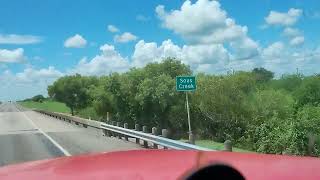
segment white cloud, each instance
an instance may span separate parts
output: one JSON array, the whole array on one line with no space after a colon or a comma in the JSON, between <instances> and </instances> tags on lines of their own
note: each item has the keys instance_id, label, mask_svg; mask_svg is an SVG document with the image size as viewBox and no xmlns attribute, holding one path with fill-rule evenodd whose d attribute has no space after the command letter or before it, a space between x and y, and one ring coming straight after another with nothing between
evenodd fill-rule
<instances>
[{"instance_id":1,"label":"white cloud","mask_svg":"<svg viewBox=\"0 0 320 180\"><path fill-rule=\"evenodd\" d=\"M283 53L284 49L284 45L283 43L278 41L279 42L276 42L270 45L264 49L263 48L262 57L267 60L271 60L277 58L279 58Z\"/></svg>"},{"instance_id":2,"label":"white cloud","mask_svg":"<svg viewBox=\"0 0 320 180\"><path fill-rule=\"evenodd\" d=\"M135 45L135 49L132 57L133 61L133 66L142 67L148 63L152 62L159 61L159 58L161 58L161 53L157 52L159 51L158 48L157 43L153 42L147 43L143 40L141 40ZM173 56L180 56L174 53L176 53L180 51L180 48L176 46L172 46L176 48L171 48L171 52L172 50L174 54L170 54Z\"/></svg>"},{"instance_id":3,"label":"white cloud","mask_svg":"<svg viewBox=\"0 0 320 180\"><path fill-rule=\"evenodd\" d=\"M112 25L108 25L107 30L108 28L108 31L113 33L118 32L119 32L119 30L116 26Z\"/></svg>"},{"instance_id":4,"label":"white cloud","mask_svg":"<svg viewBox=\"0 0 320 180\"><path fill-rule=\"evenodd\" d=\"M15 74L8 70L5 71L0 74L0 82L1 86L0 91L0 100L19 100L31 97L35 95L40 94L46 95L47 93L46 89L48 85L52 84L55 80L64 74L57 70L53 67L44 68L40 69L36 69L29 67L20 72L16 73Z\"/></svg>"},{"instance_id":5,"label":"white cloud","mask_svg":"<svg viewBox=\"0 0 320 180\"><path fill-rule=\"evenodd\" d=\"M87 57L80 60L80 61L74 69L70 70L70 73L79 73L85 75L104 75L108 74L112 72L123 72L129 69L129 61L125 58L124 58L115 50L114 46L106 44L100 47L101 53L101 54L96 56L92 59L88 61Z\"/></svg>"},{"instance_id":6,"label":"white cloud","mask_svg":"<svg viewBox=\"0 0 320 180\"><path fill-rule=\"evenodd\" d=\"M87 42L81 35L77 34L69 38L64 42L64 46L67 48L82 48L86 46Z\"/></svg>"},{"instance_id":7,"label":"white cloud","mask_svg":"<svg viewBox=\"0 0 320 180\"><path fill-rule=\"evenodd\" d=\"M299 29L288 27L286 27L283 32L284 35L288 37L298 36L298 35L302 33L298 30Z\"/></svg>"},{"instance_id":8,"label":"white cloud","mask_svg":"<svg viewBox=\"0 0 320 180\"><path fill-rule=\"evenodd\" d=\"M185 45L182 47L177 46L170 40L163 41L159 47L156 42L151 42L147 43L141 39L135 46L135 50L132 57L132 66L138 67L142 67L148 63L153 62L159 62L165 58L170 57L176 58L182 60L182 62L191 66L193 70L198 70L205 69L206 71L210 70L212 73L214 70L214 68L207 68L212 67L217 64L221 64L219 66L227 64L229 60L229 55L227 50L220 44L215 44L207 45L209 44L195 45Z\"/></svg>"},{"instance_id":9,"label":"white cloud","mask_svg":"<svg viewBox=\"0 0 320 180\"><path fill-rule=\"evenodd\" d=\"M140 14L136 16L136 20L140 21L145 22L150 20L150 18Z\"/></svg>"},{"instance_id":10,"label":"white cloud","mask_svg":"<svg viewBox=\"0 0 320 180\"><path fill-rule=\"evenodd\" d=\"M138 37L129 32L126 32L120 35L115 35L114 40L115 42L124 43L137 40Z\"/></svg>"},{"instance_id":11,"label":"white cloud","mask_svg":"<svg viewBox=\"0 0 320 180\"><path fill-rule=\"evenodd\" d=\"M45 80L54 79L55 79L62 76L64 74L57 70L52 66L49 66L46 70L45 68L37 70L30 67L25 69L23 70L25 71L16 74L16 81L20 83L33 83Z\"/></svg>"},{"instance_id":12,"label":"white cloud","mask_svg":"<svg viewBox=\"0 0 320 180\"><path fill-rule=\"evenodd\" d=\"M255 57L259 55L259 50L260 48L257 42L253 41L251 38L245 37L230 43L231 48L232 46L234 60L241 60L250 59Z\"/></svg>"},{"instance_id":13,"label":"white cloud","mask_svg":"<svg viewBox=\"0 0 320 180\"><path fill-rule=\"evenodd\" d=\"M254 66L257 67L263 67L273 72L275 72L275 76L276 78L280 77L280 75L289 73L291 74L296 72L296 67L301 67L300 65L296 63L297 59L298 58L292 55L294 54L291 49L282 42L278 41L271 44L263 49L260 56L258 57L257 61L258 63Z\"/></svg>"},{"instance_id":14,"label":"white cloud","mask_svg":"<svg viewBox=\"0 0 320 180\"><path fill-rule=\"evenodd\" d=\"M288 12L284 12L270 11L269 15L265 18L266 23L270 25L275 25L290 26L295 24L302 14L304 12L300 9L291 8Z\"/></svg>"},{"instance_id":15,"label":"white cloud","mask_svg":"<svg viewBox=\"0 0 320 180\"><path fill-rule=\"evenodd\" d=\"M215 64L220 62L223 63L228 63L229 61L229 54L227 50L220 44L213 44L211 45L192 45L188 46L188 45L183 46L182 51L182 57L181 57L183 61L191 66L194 64L196 65L203 64Z\"/></svg>"},{"instance_id":16,"label":"white cloud","mask_svg":"<svg viewBox=\"0 0 320 180\"><path fill-rule=\"evenodd\" d=\"M315 73L319 73L319 69L320 61L319 63L320 54L318 50L317 49L313 50L309 50L297 49L293 52L288 49L284 48L282 54L280 55L275 59L267 61L268 60L264 60L264 67L276 73L277 78L278 77L283 74L294 73L296 72L297 68L298 68L300 72L306 75L311 75Z\"/></svg>"},{"instance_id":17,"label":"white cloud","mask_svg":"<svg viewBox=\"0 0 320 180\"><path fill-rule=\"evenodd\" d=\"M0 44L33 44L40 43L42 40L42 38L38 36L29 35L25 35L9 34L8 35L4 34L0 34Z\"/></svg>"},{"instance_id":18,"label":"white cloud","mask_svg":"<svg viewBox=\"0 0 320 180\"><path fill-rule=\"evenodd\" d=\"M23 61L27 58L24 55L24 50L23 48L20 48L12 50L4 49L0 49L0 62L9 63L18 63Z\"/></svg>"},{"instance_id":19,"label":"white cloud","mask_svg":"<svg viewBox=\"0 0 320 180\"><path fill-rule=\"evenodd\" d=\"M295 46L299 46L303 44L304 42L304 37L302 36L296 36L298 37L293 37L295 38L291 39L289 43L291 44L289 45Z\"/></svg>"},{"instance_id":20,"label":"white cloud","mask_svg":"<svg viewBox=\"0 0 320 180\"><path fill-rule=\"evenodd\" d=\"M199 0L194 4L188 0L183 3L180 10L173 10L169 12L166 12L163 5L156 6L156 12L158 16L163 22L163 26L174 31L174 32L183 36L187 39L190 39L192 35L203 36L203 35L210 36L212 30L217 30L217 27L222 27L222 28L226 26L226 12L220 9L220 3L216 1Z\"/></svg>"},{"instance_id":21,"label":"white cloud","mask_svg":"<svg viewBox=\"0 0 320 180\"><path fill-rule=\"evenodd\" d=\"M202 0L198 0L193 5L190 0L186 0L179 10L171 10L170 12L166 12L164 6L161 5L157 6L155 11L162 22L163 27L172 30L177 34L182 36L189 44L223 44L228 43L235 53L235 57L239 59L246 59L257 55L259 44L247 36L248 29L247 27L236 24L235 20L228 17L227 12L222 9L218 1Z\"/></svg>"},{"instance_id":22,"label":"white cloud","mask_svg":"<svg viewBox=\"0 0 320 180\"><path fill-rule=\"evenodd\" d=\"M176 33L180 35L192 43L209 43L220 43L233 41L246 36L247 30L247 26L241 26L237 25L233 19L227 17L226 11L222 10L218 1L199 0L193 4L190 0L186 0L183 4L179 10L173 10L169 12L165 12L164 6L160 5L156 7L156 12L158 16L162 21L162 25L166 28L172 30Z\"/></svg>"}]
</instances>

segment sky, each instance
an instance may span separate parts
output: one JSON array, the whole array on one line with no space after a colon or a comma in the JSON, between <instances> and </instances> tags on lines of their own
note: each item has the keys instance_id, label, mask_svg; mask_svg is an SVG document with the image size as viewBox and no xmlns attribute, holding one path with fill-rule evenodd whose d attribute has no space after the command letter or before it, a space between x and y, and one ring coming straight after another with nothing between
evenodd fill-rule
<instances>
[{"instance_id":1,"label":"sky","mask_svg":"<svg viewBox=\"0 0 320 180\"><path fill-rule=\"evenodd\" d=\"M32 0L28 1L12 0L1 0L0 11L0 100L19 100L39 94L47 95L46 87L62 76L78 73L84 75L106 75L112 72L124 72L133 67L142 67L151 62L160 62L167 57L175 57L191 67L194 73L225 74L233 70L237 71L242 70L249 71L256 67L263 67L274 72L276 77L287 74L299 72L308 75L320 72L320 3L316 0L244 0L186 0L139 0L134 1L114 0L98 0L88 1L84 0L54 1Z\"/></svg>"}]
</instances>

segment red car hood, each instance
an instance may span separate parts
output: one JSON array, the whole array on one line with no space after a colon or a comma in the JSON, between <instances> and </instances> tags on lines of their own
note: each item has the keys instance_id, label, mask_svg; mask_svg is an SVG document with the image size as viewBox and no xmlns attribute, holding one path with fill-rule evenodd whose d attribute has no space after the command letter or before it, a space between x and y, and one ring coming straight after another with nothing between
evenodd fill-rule
<instances>
[{"instance_id":1,"label":"red car hood","mask_svg":"<svg viewBox=\"0 0 320 180\"><path fill-rule=\"evenodd\" d=\"M119 179L166 179L180 179L188 175L195 170L210 164L221 163L229 165L239 171L246 179L265 180L289 179L293 180L297 179L320 180L320 159L316 158L273 155L239 153L221 152L180 151L176 150L140 150L136 151L126 151L66 157L49 160L38 161L15 165L7 166L0 169L0 180L42 179L49 180L69 180L74 179L79 180L90 179L100 180L110 179L114 180Z\"/></svg>"}]
</instances>

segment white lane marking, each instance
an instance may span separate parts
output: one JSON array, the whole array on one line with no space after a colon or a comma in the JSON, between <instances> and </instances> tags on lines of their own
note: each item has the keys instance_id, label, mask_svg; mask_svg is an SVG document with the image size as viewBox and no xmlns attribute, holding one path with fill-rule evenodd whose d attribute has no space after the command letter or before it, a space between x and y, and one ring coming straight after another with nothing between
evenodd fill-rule
<instances>
[{"instance_id":1,"label":"white lane marking","mask_svg":"<svg viewBox=\"0 0 320 180\"><path fill-rule=\"evenodd\" d=\"M47 134L38 127L24 112L20 111L20 110L17 106L18 111L23 114L26 119L41 133L53 143L60 151L64 153L65 156L70 156L72 155L59 144Z\"/></svg>"}]
</instances>

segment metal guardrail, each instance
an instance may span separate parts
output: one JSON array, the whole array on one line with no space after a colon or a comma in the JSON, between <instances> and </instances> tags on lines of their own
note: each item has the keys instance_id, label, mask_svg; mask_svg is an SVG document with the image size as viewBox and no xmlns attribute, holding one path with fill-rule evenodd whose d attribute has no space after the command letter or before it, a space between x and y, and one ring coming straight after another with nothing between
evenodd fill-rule
<instances>
[{"instance_id":1,"label":"metal guardrail","mask_svg":"<svg viewBox=\"0 0 320 180\"><path fill-rule=\"evenodd\" d=\"M44 111L42 110L33 110L35 111L52 117L64 120L71 122L75 122L77 124L81 124L85 127L89 126L92 127L103 130L105 134L106 133L111 132L111 133L116 134L120 137L122 136L136 138L139 143L141 139L145 142L149 142L154 144L155 145L159 145L164 147L165 148L175 149L182 150L193 150L210 151L214 151L214 150L206 148L201 147L194 145L178 141L163 137L154 135L152 134L134 130L112 125L97 121L82 118L68 115L60 113Z\"/></svg>"},{"instance_id":2,"label":"metal guardrail","mask_svg":"<svg viewBox=\"0 0 320 180\"><path fill-rule=\"evenodd\" d=\"M133 130L111 125L105 123L101 123L101 129L105 129L110 131L122 134L122 135L126 135L131 137L136 138L160 145L166 147L174 149L185 150L198 150L209 151L212 149L209 149L190 144L162 137L158 136Z\"/></svg>"}]
</instances>

